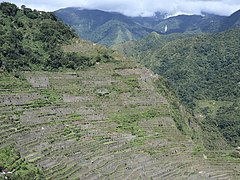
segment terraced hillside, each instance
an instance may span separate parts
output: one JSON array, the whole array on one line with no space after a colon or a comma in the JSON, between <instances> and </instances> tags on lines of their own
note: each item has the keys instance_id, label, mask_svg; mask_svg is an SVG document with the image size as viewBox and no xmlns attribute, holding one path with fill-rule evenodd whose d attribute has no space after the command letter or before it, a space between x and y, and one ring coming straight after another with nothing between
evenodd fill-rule
<instances>
[{"instance_id":1,"label":"terraced hillside","mask_svg":"<svg viewBox=\"0 0 240 180\"><path fill-rule=\"evenodd\" d=\"M99 63L95 66L84 70L56 72L25 72L18 79L1 71L0 88L0 152L2 153L4 148L14 147L26 162L34 164L43 171L44 176L34 179L149 179L238 179L240 175L239 159L235 159L225 152L204 152L200 143L196 145L189 136L193 133L189 126L195 126L188 119L189 117L182 108L173 106L174 99L169 96L166 89L160 82L159 77L147 69L131 61L116 55L116 60L108 63ZM11 178L17 169L12 169L13 174L6 175ZM0 179L6 176L1 172ZM176 123L182 124L177 129Z\"/></svg>"}]
</instances>

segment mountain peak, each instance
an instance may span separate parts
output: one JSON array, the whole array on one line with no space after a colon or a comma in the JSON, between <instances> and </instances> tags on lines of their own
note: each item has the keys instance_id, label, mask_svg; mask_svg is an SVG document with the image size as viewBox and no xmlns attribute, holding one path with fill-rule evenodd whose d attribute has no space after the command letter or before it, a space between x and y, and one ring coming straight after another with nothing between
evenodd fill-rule
<instances>
[{"instance_id":1,"label":"mountain peak","mask_svg":"<svg viewBox=\"0 0 240 180\"><path fill-rule=\"evenodd\" d=\"M126 16L123 14L116 12L109 12L96 9L84 9L80 7L76 7L72 8L67 8L63 10L54 12L60 18L66 23L72 26L80 36L84 39L90 40L96 42L109 46L120 42L124 42L130 40L137 40L141 39L145 37L154 31L162 34L183 33L187 32L194 33L216 32L228 29L232 27L240 27L240 21L238 20L240 16L240 10L234 13L229 17L224 20L225 16L220 16L212 14L202 12L202 15L190 15L182 14L177 16L173 16L169 17L168 13L159 12L155 12L154 16L148 17L144 17L140 16L134 17Z\"/></svg>"}]
</instances>

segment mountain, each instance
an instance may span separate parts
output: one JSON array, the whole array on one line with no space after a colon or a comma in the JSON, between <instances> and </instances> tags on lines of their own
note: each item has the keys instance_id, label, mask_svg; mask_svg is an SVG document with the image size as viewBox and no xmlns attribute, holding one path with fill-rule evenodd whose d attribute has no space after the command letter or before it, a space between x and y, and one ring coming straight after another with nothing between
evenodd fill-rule
<instances>
[{"instance_id":1,"label":"mountain","mask_svg":"<svg viewBox=\"0 0 240 180\"><path fill-rule=\"evenodd\" d=\"M159 31L166 34L176 33L193 32L197 33L206 32L217 32L220 26L221 21L226 17L214 15L207 15L203 16L197 15L179 15L177 16L171 17L163 20L153 27L154 30Z\"/></svg>"},{"instance_id":2,"label":"mountain","mask_svg":"<svg viewBox=\"0 0 240 180\"><path fill-rule=\"evenodd\" d=\"M239 12L236 12L229 17L203 13L203 15L180 15L167 18L167 14L156 12L154 16L148 17L132 17L126 16L120 13L112 12L107 12L99 10L93 10L71 7L73 8L66 8L55 11L54 13L67 24L71 26L77 33L81 38L109 46L116 44L121 43L132 40L139 40L147 36L152 32L156 32L160 34L185 33L196 33L194 34L205 33L218 32L239 26Z\"/></svg>"},{"instance_id":3,"label":"mountain","mask_svg":"<svg viewBox=\"0 0 240 180\"><path fill-rule=\"evenodd\" d=\"M204 149L202 137L204 133L196 120L184 105L180 103L174 91L165 79L155 74L150 70L118 53L97 44L79 39L70 29L50 13L35 11L25 7L18 9L16 5L4 2L0 4L1 29L5 30L1 32L1 56L2 64L0 72L0 179L42 179L164 179L216 179L220 177L226 179L239 179L239 152L226 144L222 135L218 134L217 139L225 149L220 151ZM39 55L40 61L30 61L35 55ZM229 118L233 111L222 112ZM150 35L157 41L158 35L154 33ZM25 52L26 48L31 55ZM17 51L18 58L14 56ZM11 67L6 69L6 64ZM22 33L22 39L18 35ZM22 64L23 59L26 63Z\"/></svg>"},{"instance_id":4,"label":"mountain","mask_svg":"<svg viewBox=\"0 0 240 180\"><path fill-rule=\"evenodd\" d=\"M187 36L178 38L179 34L164 35L158 35L150 36L138 42L128 42L114 46L115 49L119 49L126 54L124 56L137 60L151 69L156 73L164 77L175 90L184 104L191 108L196 117L201 117L202 127L208 132L219 131L226 139L228 143L234 146L238 145L240 137L238 133L239 131L239 121L237 120L239 116L238 107L238 103L240 95L239 87L240 57L239 51L240 47L240 29L236 28L224 32L207 35L200 35L191 37ZM206 143L209 148L221 147L212 140L217 137L210 137L213 138ZM223 118L230 112L233 114L227 118ZM169 36L174 38L166 40Z\"/></svg>"},{"instance_id":5,"label":"mountain","mask_svg":"<svg viewBox=\"0 0 240 180\"><path fill-rule=\"evenodd\" d=\"M209 32L218 29L220 21L223 17L220 16L208 15L204 17L202 16L193 16L183 15L164 19L167 15L162 13L158 12L152 17L129 17L119 13L113 12L107 12L99 10L91 10L79 8L64 8L66 9L61 9L54 12L56 16L57 16L74 29L82 38L95 42L109 46L131 40L139 40L145 37L149 34L154 31L160 34L167 34L179 32Z\"/></svg>"},{"instance_id":6,"label":"mountain","mask_svg":"<svg viewBox=\"0 0 240 180\"><path fill-rule=\"evenodd\" d=\"M137 40L142 38L149 34L152 30L146 27L141 26L141 25L136 23L129 17L123 15L119 13L111 12L106 12L99 10L93 10L74 8L64 8L66 9L61 9L54 12L56 16L57 16L72 27L82 38L95 42L106 45L112 45L118 43L124 42L130 40Z\"/></svg>"},{"instance_id":7,"label":"mountain","mask_svg":"<svg viewBox=\"0 0 240 180\"><path fill-rule=\"evenodd\" d=\"M196 34L203 33L220 32L235 27L239 27L239 10L228 17L216 15L205 13L202 15L180 15L167 18L167 14L159 12L156 12L154 16L148 17L129 17L119 13L113 12L107 12L99 10L93 10L78 8L64 8L54 12L57 16L74 29L81 38L109 46L128 41L133 40L139 40L147 36L152 32L156 32L160 34L185 33Z\"/></svg>"},{"instance_id":8,"label":"mountain","mask_svg":"<svg viewBox=\"0 0 240 180\"><path fill-rule=\"evenodd\" d=\"M222 20L220 30L222 31L226 30L230 28L233 28L240 27L240 10L237 11L230 16L225 18L225 19Z\"/></svg>"},{"instance_id":9,"label":"mountain","mask_svg":"<svg viewBox=\"0 0 240 180\"><path fill-rule=\"evenodd\" d=\"M213 14L203 13L203 15L181 15L175 16L160 20L158 24L155 24L155 26L151 28L159 32L166 33L164 34L179 33L189 32L200 33L204 33L219 32L233 28L239 27L240 21L240 10L238 10L228 17L224 16L214 15Z\"/></svg>"},{"instance_id":10,"label":"mountain","mask_svg":"<svg viewBox=\"0 0 240 180\"><path fill-rule=\"evenodd\" d=\"M99 53L94 52L86 55L83 53L69 52L67 53L63 51L62 46L71 43L73 38L77 38L77 35L67 26L57 19L57 18L54 14L41 11L32 10L23 6L22 9L18 9L16 6L9 3L1 3L0 13L1 17L0 49L0 68L7 72L37 70L52 70L62 68L77 68L94 65L96 61L100 61L107 58L109 51L103 48L99 48Z\"/></svg>"},{"instance_id":11,"label":"mountain","mask_svg":"<svg viewBox=\"0 0 240 180\"><path fill-rule=\"evenodd\" d=\"M127 57L132 59L145 65L149 65L149 57L151 56L152 50L157 49L158 49L163 46L169 42L177 39L181 39L193 36L196 34L192 33L174 33L166 35L167 34L159 34L155 32L152 32L146 37L138 41L129 41L122 43L114 45L111 48L120 52L126 56Z\"/></svg>"},{"instance_id":12,"label":"mountain","mask_svg":"<svg viewBox=\"0 0 240 180\"><path fill-rule=\"evenodd\" d=\"M134 17L130 17L133 21L145 27L147 27L153 29L154 29L154 25L155 27L160 21L164 20L167 15L166 13L157 12L152 16L148 17L138 16Z\"/></svg>"}]
</instances>

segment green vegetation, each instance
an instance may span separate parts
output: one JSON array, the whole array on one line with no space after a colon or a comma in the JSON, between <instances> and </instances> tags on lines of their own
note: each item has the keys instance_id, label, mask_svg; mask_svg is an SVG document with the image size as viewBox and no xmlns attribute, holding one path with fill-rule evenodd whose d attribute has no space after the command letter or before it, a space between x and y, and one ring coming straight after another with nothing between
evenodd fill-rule
<instances>
[{"instance_id":1,"label":"green vegetation","mask_svg":"<svg viewBox=\"0 0 240 180\"><path fill-rule=\"evenodd\" d=\"M204 35L190 39L178 40L168 44L161 49L159 49L151 60L153 62L157 62L152 67L155 71L167 79L170 84L176 91L183 103L191 109L195 109L197 100L233 101L234 101L240 97L239 85L240 79L239 72L239 56L240 58L239 49L240 49L239 42L240 33L239 29L237 29L213 35ZM236 139L240 138L239 130L239 126L230 123L228 118L223 119L221 115L218 115L214 118L216 123L211 123L208 116L203 123L204 129L208 129L211 125L212 129L210 132L212 132L219 130L227 140L231 144L237 145ZM220 109L218 113L223 114L224 111ZM235 116L236 120L239 116ZM229 124L225 128L224 125ZM208 147L210 143L206 143ZM230 110L228 107L226 111ZM222 125L218 124L221 122ZM225 108L223 104L223 109ZM213 135L214 133L209 133Z\"/></svg>"},{"instance_id":2,"label":"green vegetation","mask_svg":"<svg viewBox=\"0 0 240 180\"><path fill-rule=\"evenodd\" d=\"M179 100L181 89L175 89L174 80L178 83L182 82L175 78L171 81L158 76L146 68L126 58L115 52L97 44L81 40L76 37L69 27L65 26L51 14L29 9L23 6L19 10L15 5L8 3L1 3L0 10L1 26L4 30L1 34L1 41L0 97L0 179L57 179L151 179L201 179L210 177L214 179L221 177L228 179L239 179L239 149L224 151L215 149L217 137L225 143L223 136L234 146L238 146L239 140L238 136L239 102L228 93L223 99L213 99L206 93L205 97L192 98L195 105L191 112ZM181 37L181 41L186 42L183 35L160 36L153 32L144 43L150 42L146 47L139 45L143 53L147 53L149 48L154 48L151 59L157 54L159 49L163 49L176 41L176 36ZM170 75L167 71L163 72L170 77L175 77L173 68ZM203 147L202 141L209 145L208 150ZM155 70L159 72L161 63L158 63ZM22 20L18 27L14 22ZM201 133L208 138L201 139ZM168 60L176 67L176 62ZM189 103L184 101L186 106L191 107ZM27 48L31 54L25 54ZM199 115L194 118L192 112ZM191 86L189 78L187 86ZM182 49L175 44L175 48ZM181 58L185 54L180 52ZM163 66L170 65L164 62Z\"/></svg>"},{"instance_id":3,"label":"green vegetation","mask_svg":"<svg viewBox=\"0 0 240 180\"><path fill-rule=\"evenodd\" d=\"M240 117L240 113L239 109L240 107L240 100L238 99L234 101L234 103L230 106L224 106L220 108L217 112L216 116L212 118L208 118L211 120L209 120L210 122L212 121L216 123L219 130L231 145L235 147L239 145L240 141L240 120L239 122Z\"/></svg>"},{"instance_id":4,"label":"green vegetation","mask_svg":"<svg viewBox=\"0 0 240 180\"><path fill-rule=\"evenodd\" d=\"M125 55L126 57L131 58L136 61L147 66L149 66L150 61L152 54L151 54L153 50L157 50L165 45L169 42L179 39L183 39L189 37L195 36L197 34L185 33L175 33L167 35L162 35L155 32L152 32L146 37L138 41L128 41L120 44L116 44L112 46L112 49L114 49L119 51Z\"/></svg>"},{"instance_id":5,"label":"green vegetation","mask_svg":"<svg viewBox=\"0 0 240 180\"><path fill-rule=\"evenodd\" d=\"M192 118L193 118L191 114L185 109L184 108L180 102L175 91L167 81L162 78L160 78L156 81L155 82L155 86L156 86L158 91L166 97L167 97L169 102L170 102L170 114L172 115L173 119L175 122L177 127L183 134L187 134L191 136L193 138L191 139L198 138L194 131L194 129L190 129L189 127L192 122L193 124Z\"/></svg>"},{"instance_id":6,"label":"green vegetation","mask_svg":"<svg viewBox=\"0 0 240 180\"><path fill-rule=\"evenodd\" d=\"M168 116L169 114L167 109L168 108L163 106L163 107L154 108L146 110L145 112L140 112L136 113L134 112L138 110L132 109L126 110L126 112L119 113L115 115L113 115L110 119L110 121L116 122L118 125L116 128L117 130L130 133L133 135L135 135L138 137L145 137L146 135L143 129L140 128L138 124L141 120L146 119L152 119L161 116Z\"/></svg>"},{"instance_id":7,"label":"green vegetation","mask_svg":"<svg viewBox=\"0 0 240 180\"><path fill-rule=\"evenodd\" d=\"M132 17L126 16L120 13L97 10L81 9L73 7L65 8L55 11L54 13L67 24L71 26L81 38L105 45L110 46L129 41L135 41L140 40L148 35L152 32L156 32L163 35L163 36L176 33L185 34L196 34L205 33L220 32L224 30L228 30L235 27L239 27L240 22L239 15L239 11L235 12L229 17L212 14L196 15L182 15L174 16L166 18L167 14L156 12L154 16L148 17L136 16L138 17ZM149 43L151 44L151 40Z\"/></svg>"},{"instance_id":8,"label":"green vegetation","mask_svg":"<svg viewBox=\"0 0 240 180\"><path fill-rule=\"evenodd\" d=\"M194 106L194 100L199 99L228 100L232 100L240 96L238 82L240 81L239 76L239 52L240 44L239 40L240 34L239 29L237 29L214 35L205 35L197 37L191 39L179 40L168 44L156 53L155 58L151 60L157 63L154 67L155 71L164 76L178 92L181 99L190 106Z\"/></svg>"},{"instance_id":9,"label":"green vegetation","mask_svg":"<svg viewBox=\"0 0 240 180\"><path fill-rule=\"evenodd\" d=\"M131 57L137 60L153 70L165 78L168 83L170 88L173 88L182 103L198 116L202 116L204 120L200 121L201 126L206 132L205 136L206 146L212 149L215 147L225 147L218 139L226 140L231 144L235 146L238 144L236 139L240 139L239 127L233 124L238 117L237 113L232 112L236 118L229 119L221 114L231 112L229 106L237 100L240 96L239 84L240 80L239 71L240 73L239 64L240 56L239 52L240 46L240 33L239 28L219 33L208 35L201 35L190 37L175 35L170 35L162 37L158 35L151 36L138 42L128 43L114 47L123 51L127 57ZM201 102L214 102L214 105L208 106L202 106ZM147 42L154 42L150 44Z\"/></svg>"},{"instance_id":10,"label":"green vegetation","mask_svg":"<svg viewBox=\"0 0 240 180\"><path fill-rule=\"evenodd\" d=\"M81 38L105 45L110 46L114 44L120 43L131 40L138 40L144 37L149 34L152 30L144 27L135 22L131 18L119 13L106 12L99 10L86 10L88 9L79 10L79 8L66 8L55 11L54 13L67 24L71 26Z\"/></svg>"},{"instance_id":11,"label":"green vegetation","mask_svg":"<svg viewBox=\"0 0 240 180\"><path fill-rule=\"evenodd\" d=\"M64 52L61 45L72 43L72 39L77 36L71 29L56 18L54 14L40 11L32 10L23 6L20 10L16 5L5 2L0 4L0 43L0 68L9 72L21 70L52 70L62 68L66 68L75 69L83 67L88 67L93 65L98 61L104 60L110 58L105 52L99 53L98 57L85 56L80 53L74 52Z\"/></svg>"},{"instance_id":12,"label":"green vegetation","mask_svg":"<svg viewBox=\"0 0 240 180\"><path fill-rule=\"evenodd\" d=\"M14 76L6 72L0 72L0 94L6 94L12 92L12 93L20 91L24 91L29 92L33 89L27 81L21 76L19 77L18 75L17 78L15 73Z\"/></svg>"},{"instance_id":13,"label":"green vegetation","mask_svg":"<svg viewBox=\"0 0 240 180\"><path fill-rule=\"evenodd\" d=\"M0 151L0 166L1 170L0 172L5 171L6 173L5 177L9 179L15 180L19 180L32 179L41 180L45 179L45 178L42 171L34 165L30 163L28 163L22 158L20 156L19 152L12 146L7 146L9 147L1 148ZM0 176L0 177L1 178L3 175Z\"/></svg>"},{"instance_id":14,"label":"green vegetation","mask_svg":"<svg viewBox=\"0 0 240 180\"><path fill-rule=\"evenodd\" d=\"M31 108L44 107L48 105L58 105L62 103L62 99L61 95L54 90L52 89L41 89L43 90L39 90L39 94L43 97L35 100L29 101L27 105L24 107L27 109Z\"/></svg>"}]
</instances>

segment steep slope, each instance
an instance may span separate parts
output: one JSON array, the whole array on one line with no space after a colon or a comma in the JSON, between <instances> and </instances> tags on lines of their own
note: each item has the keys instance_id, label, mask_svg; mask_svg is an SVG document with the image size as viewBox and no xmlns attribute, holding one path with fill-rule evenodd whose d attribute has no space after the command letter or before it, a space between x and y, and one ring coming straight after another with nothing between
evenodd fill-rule
<instances>
[{"instance_id":1,"label":"steep slope","mask_svg":"<svg viewBox=\"0 0 240 180\"><path fill-rule=\"evenodd\" d=\"M113 45L111 48L117 50L123 54L124 54L128 57L134 57L135 59L139 59L137 57L138 54L139 56L140 52L142 53L147 50L151 48L158 47L164 43L160 40L162 36L155 32L153 32L146 37L138 41L129 41L122 43Z\"/></svg>"},{"instance_id":2,"label":"steep slope","mask_svg":"<svg viewBox=\"0 0 240 180\"><path fill-rule=\"evenodd\" d=\"M60 48L64 53L80 53L94 63L90 66L85 66L81 68L82 64L74 64L74 60L79 59L73 54L69 57L68 62L73 61L73 67L63 67L54 71L19 71L21 76L16 76L5 69L1 69L0 76L0 179L50 179L174 179L238 179L240 172L239 159L233 157L238 153L231 151L206 151L203 147L200 137L201 131L192 117L180 103L166 82L151 71L133 61L129 61L118 54L98 45L75 38L70 40L68 44L61 44ZM10 4L4 4L8 7L15 8ZM105 53L111 52L111 56Z\"/></svg>"},{"instance_id":3,"label":"steep slope","mask_svg":"<svg viewBox=\"0 0 240 180\"><path fill-rule=\"evenodd\" d=\"M62 23L58 21L53 14L39 11L33 11L30 9L25 7L22 9L18 9L17 6L9 3L1 3L0 10L1 25L0 42L1 45L0 50L0 67L8 71L12 71L16 69L25 70L29 70L37 66L43 68L49 68L55 65L53 63L55 54L59 54L59 59L63 58L60 54L61 54L61 50L59 49L59 45L71 39L76 36L69 28Z\"/></svg>"},{"instance_id":4,"label":"steep slope","mask_svg":"<svg viewBox=\"0 0 240 180\"><path fill-rule=\"evenodd\" d=\"M222 31L226 30L230 28L233 28L240 27L240 10L237 11L230 16L225 18L225 19L222 20L220 30Z\"/></svg>"},{"instance_id":5,"label":"steep slope","mask_svg":"<svg viewBox=\"0 0 240 180\"><path fill-rule=\"evenodd\" d=\"M156 50L162 47L169 42L173 41L177 39L181 39L194 36L196 34L184 33L175 33L167 35L159 34L155 32L153 32L146 37L138 41L129 41L122 43L113 45L111 48L120 52L126 56L127 57L132 59L145 65L149 65L149 57L150 57L153 50Z\"/></svg>"},{"instance_id":6,"label":"steep slope","mask_svg":"<svg viewBox=\"0 0 240 180\"><path fill-rule=\"evenodd\" d=\"M111 63L101 63L84 71L50 72L28 72L23 74L22 79L18 79L6 74L1 73L1 84L5 85L1 92L1 148L13 144L20 152L21 156L28 162L36 164L42 169L46 179L72 179L76 178L91 179L95 178L100 179L106 178L113 179L134 179L138 178L169 179L175 178L184 179L198 179L209 178L216 179L220 177L226 179L238 177L239 169L238 160L223 152L205 152L201 145L196 145L187 134L192 134L191 129L187 126L190 117L180 106L175 98L169 94L169 89L166 89L162 82L148 70L138 65L134 62L125 60L120 58ZM11 84L18 84L11 88Z\"/></svg>"},{"instance_id":7,"label":"steep slope","mask_svg":"<svg viewBox=\"0 0 240 180\"><path fill-rule=\"evenodd\" d=\"M77 8L64 8L66 9L61 9L54 12L58 17L68 24L84 39L90 40L96 42L109 46L119 43L125 42L131 40L138 40L145 37L150 33L154 31L160 34L185 33L190 33L217 32L231 28L237 27L237 20L239 17L239 13L235 13L229 17L215 15L206 13L202 16L198 15L182 15L165 18L167 14L156 12L154 16L148 17L143 17L139 16L135 17L129 17L119 13L113 12L107 12L99 10L92 10ZM236 25L233 25L235 21Z\"/></svg>"},{"instance_id":8,"label":"steep slope","mask_svg":"<svg viewBox=\"0 0 240 180\"><path fill-rule=\"evenodd\" d=\"M240 30L236 29L213 35L207 35L175 42L168 44L151 57L151 60L158 63L151 63L156 71L157 72L167 78L172 85L177 89L179 95L183 102L193 109L196 107L200 107L200 113L205 115L206 119L205 126L209 126L212 121L211 127L216 127L232 145L236 146L240 145L238 139L240 138L239 133L239 126L234 123L238 116L235 112L235 118L224 119L220 118L220 114L223 114L221 107L229 110L228 106L235 102L239 101L240 96L239 89L240 56L239 52L240 46ZM213 105L208 105L201 102L206 100L213 100ZM215 118L215 114L217 114L217 119ZM226 127L228 127L228 131L226 131Z\"/></svg>"},{"instance_id":9,"label":"steep slope","mask_svg":"<svg viewBox=\"0 0 240 180\"><path fill-rule=\"evenodd\" d=\"M140 62L149 67L159 74L166 78L172 87L174 87L183 103L193 110L196 116L200 118L203 123L203 127L209 134L211 140L207 141L205 144L210 148L222 148L222 142L217 142L217 139L221 139L217 131L219 131L227 140L232 146L239 146L239 131L238 120L239 114L237 111L239 96L239 74L240 60L239 56L240 42L239 43L240 33L239 29L234 29L225 32L208 35L202 35L190 38L177 39L164 44L164 41L160 39L156 45L152 47L148 45L149 40L144 43L144 41L130 45L130 49L134 49L135 54L133 53L129 53L127 43L124 44L122 49L127 57L130 55L131 57L136 59ZM228 114L230 112L235 115L228 118L223 119L224 113ZM146 47L146 51L142 51L142 47ZM216 136L212 133L212 132L216 132ZM235 109L233 104L235 104Z\"/></svg>"},{"instance_id":10,"label":"steep slope","mask_svg":"<svg viewBox=\"0 0 240 180\"><path fill-rule=\"evenodd\" d=\"M64 44L69 44L73 38L77 38L77 36L71 29L56 18L53 14L34 10L24 7L18 10L17 6L9 3L1 3L0 10L0 17L1 21L0 25L1 29L0 38L0 68L7 71L32 70L52 70L62 68L72 68L74 69L94 65L98 61L105 60L104 56L111 58L110 57L110 51L103 48L99 49L98 53L94 52L86 54L77 52L65 53L61 47Z\"/></svg>"},{"instance_id":11,"label":"steep slope","mask_svg":"<svg viewBox=\"0 0 240 180\"><path fill-rule=\"evenodd\" d=\"M180 16L171 17L164 20L163 20L154 27L155 30L167 34L176 33L193 32L197 33L206 32L218 32L219 27L221 22L224 17L215 15L207 15L203 16L197 15L178 15Z\"/></svg>"},{"instance_id":12,"label":"steep slope","mask_svg":"<svg viewBox=\"0 0 240 180\"><path fill-rule=\"evenodd\" d=\"M136 23L129 17L123 15L119 13L110 12L106 12L98 10L91 10L75 8L67 8L61 9L53 12L66 23L72 26L76 31L82 38L103 44L108 46L114 44L124 42L130 40L137 40L142 38L152 31L152 30L142 26Z\"/></svg>"},{"instance_id":13,"label":"steep slope","mask_svg":"<svg viewBox=\"0 0 240 180\"><path fill-rule=\"evenodd\" d=\"M198 87L193 91L194 95L191 96L196 98L205 97L213 99L231 100L239 96L238 89L235 88L240 80L238 75L239 69L239 57L240 41L239 43L240 32L239 28L221 33L210 35L203 35L191 38L173 41L167 44L163 47L155 51L154 57L153 55L150 60L156 62L154 69L167 78L177 87L181 87L180 85L183 79L192 81L193 79L197 80ZM206 89L210 87L206 84L212 85L211 89ZM189 94L189 91L182 90Z\"/></svg>"}]
</instances>

